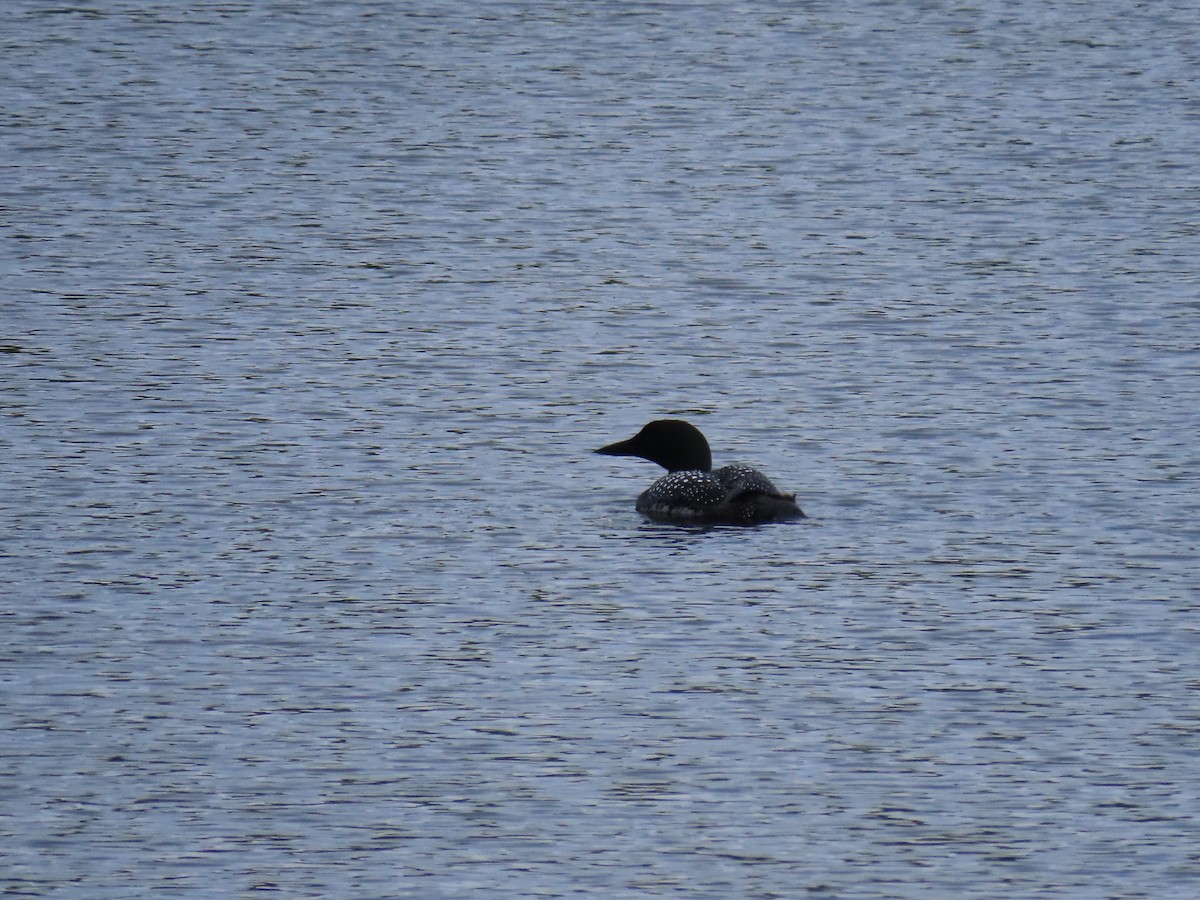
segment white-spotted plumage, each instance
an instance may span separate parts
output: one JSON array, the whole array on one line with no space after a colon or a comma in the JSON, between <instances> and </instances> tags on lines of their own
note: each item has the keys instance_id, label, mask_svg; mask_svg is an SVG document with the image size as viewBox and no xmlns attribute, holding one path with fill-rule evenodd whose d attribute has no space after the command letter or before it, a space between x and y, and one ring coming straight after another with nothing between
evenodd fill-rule
<instances>
[{"instance_id":1,"label":"white-spotted plumage","mask_svg":"<svg viewBox=\"0 0 1200 900\"><path fill-rule=\"evenodd\" d=\"M792 495L782 494L767 477L755 469L742 465L731 465L709 472L691 470L669 473L658 480L639 496L635 509L652 520L666 522L694 522L744 524L799 517L801 513Z\"/></svg>"}]
</instances>

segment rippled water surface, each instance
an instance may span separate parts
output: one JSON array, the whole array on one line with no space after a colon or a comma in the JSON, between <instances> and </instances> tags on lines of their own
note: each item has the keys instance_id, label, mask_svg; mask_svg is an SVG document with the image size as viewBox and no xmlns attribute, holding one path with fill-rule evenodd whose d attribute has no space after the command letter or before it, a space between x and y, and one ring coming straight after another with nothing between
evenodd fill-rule
<instances>
[{"instance_id":1,"label":"rippled water surface","mask_svg":"<svg viewBox=\"0 0 1200 900\"><path fill-rule=\"evenodd\" d=\"M13 894L95 897L273 891L289 896L1195 897L1200 889L1200 493L1196 490L1200 425L1200 86L1195 3L832 4L430 3L8 3L1 18L0 551L6 576L0 622L0 885ZM649 526L632 509L654 466L589 453L660 416L689 418L708 433L717 462L749 461L798 494L808 520L752 529Z\"/></svg>"}]
</instances>

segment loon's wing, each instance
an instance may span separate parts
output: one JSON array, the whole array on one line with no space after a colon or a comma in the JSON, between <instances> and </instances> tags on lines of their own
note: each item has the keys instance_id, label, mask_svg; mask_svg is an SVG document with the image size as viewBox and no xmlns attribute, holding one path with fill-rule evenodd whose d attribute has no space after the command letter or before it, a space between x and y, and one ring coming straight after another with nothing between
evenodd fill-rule
<instances>
[{"instance_id":1,"label":"loon's wing","mask_svg":"<svg viewBox=\"0 0 1200 900\"><path fill-rule=\"evenodd\" d=\"M729 501L753 495L761 495L775 497L785 497L771 481L759 471L748 466L735 464L719 468L712 473L726 490Z\"/></svg>"}]
</instances>

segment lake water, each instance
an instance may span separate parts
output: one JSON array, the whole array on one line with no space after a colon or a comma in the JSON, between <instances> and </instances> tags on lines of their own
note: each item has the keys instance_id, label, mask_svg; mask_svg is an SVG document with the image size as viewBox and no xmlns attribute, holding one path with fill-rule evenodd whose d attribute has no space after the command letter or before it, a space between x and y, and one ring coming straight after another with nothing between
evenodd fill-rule
<instances>
[{"instance_id":1,"label":"lake water","mask_svg":"<svg viewBox=\"0 0 1200 900\"><path fill-rule=\"evenodd\" d=\"M14 895L124 898L149 894L329 896L1023 897L1194 898L1200 890L1200 60L1196 3L587 3L47 2L10 0L1 16L0 549L6 581L0 613L0 886ZM647 525L632 508L656 467L590 453L661 416L688 418L707 432L717 462L752 462L798 498L809 519L759 528L695 530Z\"/></svg>"}]
</instances>

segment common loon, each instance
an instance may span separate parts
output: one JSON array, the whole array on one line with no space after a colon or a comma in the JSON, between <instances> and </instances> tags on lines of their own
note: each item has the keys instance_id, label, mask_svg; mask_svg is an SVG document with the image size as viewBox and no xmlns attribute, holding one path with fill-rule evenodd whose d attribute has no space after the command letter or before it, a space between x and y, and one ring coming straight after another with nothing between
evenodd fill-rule
<instances>
[{"instance_id":1,"label":"common loon","mask_svg":"<svg viewBox=\"0 0 1200 900\"><path fill-rule=\"evenodd\" d=\"M657 420L648 424L633 438L603 447L594 452L602 455L639 457L663 466L669 472L639 496L635 509L652 520L662 522L754 525L763 522L802 518L803 514L792 495L781 493L767 477L755 469L741 465L729 465L712 471L710 448L702 433L689 423L679 420Z\"/></svg>"}]
</instances>

